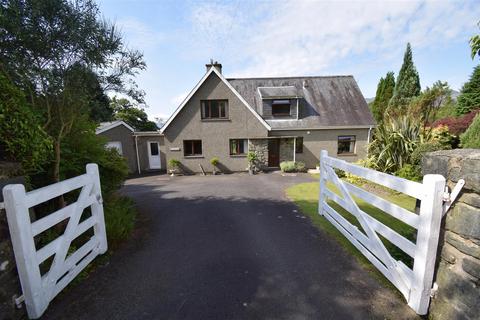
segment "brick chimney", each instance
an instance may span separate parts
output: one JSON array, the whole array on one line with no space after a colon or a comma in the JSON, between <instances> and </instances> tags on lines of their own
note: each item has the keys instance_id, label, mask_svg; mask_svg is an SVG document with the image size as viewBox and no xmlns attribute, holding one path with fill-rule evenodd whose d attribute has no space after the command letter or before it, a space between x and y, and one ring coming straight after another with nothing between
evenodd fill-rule
<instances>
[{"instance_id":1,"label":"brick chimney","mask_svg":"<svg viewBox=\"0 0 480 320\"><path fill-rule=\"evenodd\" d=\"M206 64L206 69L207 73L210 69L210 68L215 67L221 74L222 72L222 64L218 63L218 61L215 61L214 63L213 59L210 59L210 63Z\"/></svg>"}]
</instances>

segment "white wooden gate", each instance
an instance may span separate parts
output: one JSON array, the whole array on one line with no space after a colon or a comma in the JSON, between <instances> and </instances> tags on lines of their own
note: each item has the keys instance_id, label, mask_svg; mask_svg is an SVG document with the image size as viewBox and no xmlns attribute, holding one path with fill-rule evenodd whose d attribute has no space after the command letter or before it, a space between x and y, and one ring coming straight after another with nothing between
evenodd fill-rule
<instances>
[{"instance_id":1,"label":"white wooden gate","mask_svg":"<svg viewBox=\"0 0 480 320\"><path fill-rule=\"evenodd\" d=\"M429 304L442 214L443 196L445 185L445 178L440 175L425 175L422 183L418 183L348 163L335 158L329 157L327 152L323 150L320 156L320 180L319 213L329 220L386 278L394 284L407 300L409 306L419 314L423 315L427 313ZM421 200L420 214L416 214L400 207L362 189L338 178L334 170L336 168ZM415 244L360 209L354 200L353 195L377 207L386 213L418 230ZM413 270L402 262L393 258L380 239L379 235L385 238L414 259ZM327 201L333 201L355 216L362 228L363 232L331 207ZM332 182L339 190L339 195L328 189L326 185L327 181Z\"/></svg>"},{"instance_id":2,"label":"white wooden gate","mask_svg":"<svg viewBox=\"0 0 480 320\"><path fill-rule=\"evenodd\" d=\"M39 317L43 314L51 300L64 288L98 255L107 252L107 243L100 184L98 168L96 164L87 164L86 169L86 174L51 185L26 193L24 186L20 184L8 185L3 188L3 193L9 228L24 299L29 317L34 319ZM79 188L81 191L77 201L32 223L29 214L29 208ZM63 234L37 251L34 237L68 218L68 223ZM72 241L93 227L93 236L75 252L69 253L69 249ZM40 264L54 255L49 271L41 276ZM83 210L91 206L91 216L80 222Z\"/></svg>"}]
</instances>

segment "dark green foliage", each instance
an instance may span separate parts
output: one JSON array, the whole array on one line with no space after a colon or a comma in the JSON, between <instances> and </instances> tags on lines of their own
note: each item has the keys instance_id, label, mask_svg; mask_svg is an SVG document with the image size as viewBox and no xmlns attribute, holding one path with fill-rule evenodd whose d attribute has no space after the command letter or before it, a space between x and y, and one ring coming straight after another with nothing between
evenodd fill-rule
<instances>
[{"instance_id":1,"label":"dark green foliage","mask_svg":"<svg viewBox=\"0 0 480 320\"><path fill-rule=\"evenodd\" d=\"M461 144L463 148L475 148L480 149L480 113L478 113L469 127L465 132L465 133L461 135L460 140L461 138Z\"/></svg>"},{"instance_id":2,"label":"dark green foliage","mask_svg":"<svg viewBox=\"0 0 480 320\"><path fill-rule=\"evenodd\" d=\"M122 120L134 128L139 131L154 131L159 130L155 122L148 120L148 116L144 110L145 109L140 108L135 104L131 103L129 100L122 98L118 99L114 97L111 102L111 106L115 113L114 117L118 120Z\"/></svg>"},{"instance_id":3,"label":"dark green foliage","mask_svg":"<svg viewBox=\"0 0 480 320\"><path fill-rule=\"evenodd\" d=\"M112 24L103 19L95 2L91 0L52 0L46 1L20 0L5 0L0 7L0 64L8 75L24 92L28 101L41 116L42 127L53 142L53 157L48 170L51 174L50 179L43 181L47 183L59 181L62 162L62 146L81 115L88 114L95 120L107 119L111 113L106 105L104 90L112 90L129 95L141 101L144 92L139 91L131 77L146 67L141 53L127 48L123 43L121 35Z\"/></svg>"},{"instance_id":4,"label":"dark green foliage","mask_svg":"<svg viewBox=\"0 0 480 320\"><path fill-rule=\"evenodd\" d=\"M389 103L389 112L393 115L403 114L404 111L412 99L420 94L421 90L419 75L413 62L412 52L410 44L409 42L406 49L402 66L398 75L397 80L392 98Z\"/></svg>"},{"instance_id":5,"label":"dark green foliage","mask_svg":"<svg viewBox=\"0 0 480 320\"><path fill-rule=\"evenodd\" d=\"M458 97L457 102L456 114L461 115L465 114L477 109L480 109L480 64L474 68L474 71L470 77L469 81L464 84Z\"/></svg>"},{"instance_id":6,"label":"dark green foliage","mask_svg":"<svg viewBox=\"0 0 480 320\"><path fill-rule=\"evenodd\" d=\"M110 247L115 247L122 240L128 237L134 228L136 215L136 210L134 202L130 198L117 195L116 193L104 199L104 213L108 242Z\"/></svg>"},{"instance_id":7,"label":"dark green foliage","mask_svg":"<svg viewBox=\"0 0 480 320\"><path fill-rule=\"evenodd\" d=\"M7 78L4 74L0 73L0 144L5 150L7 160L13 161L21 163L23 170L26 174L42 170L52 150L52 143L46 133L41 127L41 123L39 115L29 106L22 91L15 87Z\"/></svg>"},{"instance_id":8,"label":"dark green foliage","mask_svg":"<svg viewBox=\"0 0 480 320\"><path fill-rule=\"evenodd\" d=\"M377 87L376 95L374 100L371 104L371 110L375 120L379 124L382 122L390 100L392 98L395 86L395 80L393 72L388 72L385 77L386 78L381 78Z\"/></svg>"},{"instance_id":9,"label":"dark green foliage","mask_svg":"<svg viewBox=\"0 0 480 320\"><path fill-rule=\"evenodd\" d=\"M128 165L123 157L119 155L115 149L108 149L104 148L105 141L104 138L95 134L95 130L96 124L89 120L87 116L82 116L77 119L76 124L72 131L66 138L62 145L63 153L63 164L61 168L61 178L63 179L72 177L81 174L85 171L85 165L88 163L97 163L99 166L100 175L102 186L102 194L108 195L119 189L128 174Z\"/></svg>"}]
</instances>

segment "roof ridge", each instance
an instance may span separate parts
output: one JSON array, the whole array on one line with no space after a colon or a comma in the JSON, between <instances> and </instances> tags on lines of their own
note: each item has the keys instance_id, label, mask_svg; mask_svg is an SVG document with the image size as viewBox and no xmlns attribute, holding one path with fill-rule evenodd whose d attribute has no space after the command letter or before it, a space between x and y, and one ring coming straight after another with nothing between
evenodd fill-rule
<instances>
[{"instance_id":1,"label":"roof ridge","mask_svg":"<svg viewBox=\"0 0 480 320\"><path fill-rule=\"evenodd\" d=\"M225 78L228 80L246 80L273 79L290 79L309 78L334 78L349 77L353 77L353 75L327 75L325 76L299 76L271 77L248 77L242 78L244 77L239 77Z\"/></svg>"}]
</instances>

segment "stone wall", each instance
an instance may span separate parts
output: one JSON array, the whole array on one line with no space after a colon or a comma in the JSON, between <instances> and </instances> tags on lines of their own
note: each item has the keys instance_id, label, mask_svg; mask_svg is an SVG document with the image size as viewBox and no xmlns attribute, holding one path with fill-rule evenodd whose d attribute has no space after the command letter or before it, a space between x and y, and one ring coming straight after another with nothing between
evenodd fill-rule
<instances>
[{"instance_id":1,"label":"stone wall","mask_svg":"<svg viewBox=\"0 0 480 320\"><path fill-rule=\"evenodd\" d=\"M440 255L439 255L435 281L438 285L438 291L430 306L430 318L435 319L480 319L480 149L458 149L456 150L440 151L427 154L422 161L423 174L441 174L446 177L450 190L459 179L464 179L466 183L460 195L455 202L454 206L448 211L444 220L439 246Z\"/></svg>"},{"instance_id":2,"label":"stone wall","mask_svg":"<svg viewBox=\"0 0 480 320\"><path fill-rule=\"evenodd\" d=\"M248 145L249 152L255 152L257 156L257 164L256 162L257 167L261 170L265 170L268 166L268 140L266 139L250 139L249 142L249 147Z\"/></svg>"}]
</instances>

